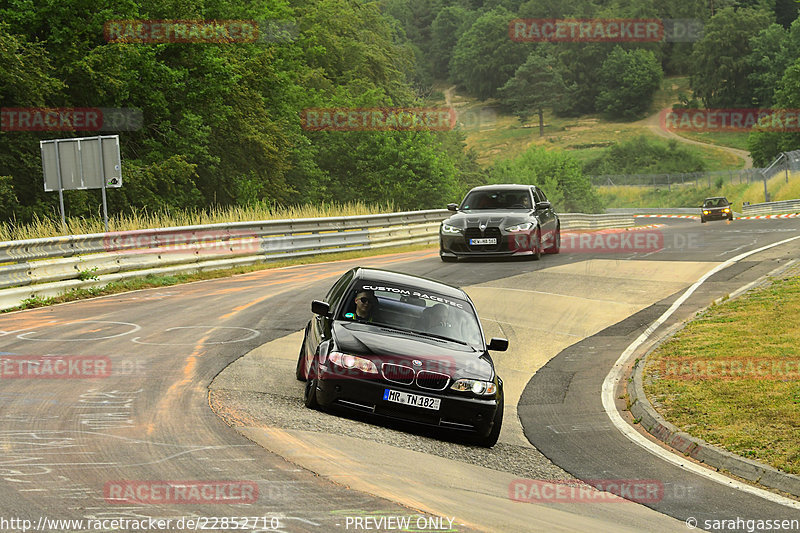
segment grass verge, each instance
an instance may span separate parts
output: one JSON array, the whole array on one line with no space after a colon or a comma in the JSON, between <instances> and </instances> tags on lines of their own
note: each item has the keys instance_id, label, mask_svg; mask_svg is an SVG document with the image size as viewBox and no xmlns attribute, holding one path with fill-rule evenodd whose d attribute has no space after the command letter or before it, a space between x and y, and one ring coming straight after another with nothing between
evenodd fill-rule
<instances>
[{"instance_id":1,"label":"grass verge","mask_svg":"<svg viewBox=\"0 0 800 533\"><path fill-rule=\"evenodd\" d=\"M538 115L523 124L514 116L503 111L497 100L482 101L460 94L454 94L451 102L464 118L460 127L465 134L467 147L476 151L478 163L487 168L497 160L517 157L533 145L545 146L549 149L565 150L582 164L599 156L611 146L621 141L644 135L651 141L664 142L664 137L654 134L651 126L658 125L657 116L661 110L678 102L680 93L690 94L688 77L672 77L665 79L655 96L647 117L637 121L609 120L599 115L588 115L577 117L559 117L547 109L544 114L544 136L539 136ZM705 146L683 145L695 153L706 162L707 170L724 170L743 167L744 161L739 157L713 146ZM690 135L684 136L719 146L729 146L737 148L745 147L747 133L731 134L724 132L708 132L698 137ZM444 96L440 90L427 102L432 105L444 105Z\"/></svg>"},{"instance_id":2,"label":"grass verge","mask_svg":"<svg viewBox=\"0 0 800 533\"><path fill-rule=\"evenodd\" d=\"M649 355L645 370L644 387L649 399L664 418L686 432L738 455L762 462L789 473L800 474L800 357L800 331L797 327L797 317L800 312L800 276L772 280L769 286L753 290L740 298L712 306Z\"/></svg>"},{"instance_id":3,"label":"grass verge","mask_svg":"<svg viewBox=\"0 0 800 533\"><path fill-rule=\"evenodd\" d=\"M759 203L764 202L764 186L762 181L743 183L730 182L726 179L716 181L712 178L710 188L707 180L701 180L700 186L695 187L694 183L683 185L674 185L668 189L667 187L619 186L600 186L596 187L601 200L606 207L628 207L632 208L645 207L697 207L701 205L704 198L712 196L726 196L736 211L741 211L742 202ZM800 198L800 172L790 173L788 180L782 171L766 182L771 201L787 200Z\"/></svg>"},{"instance_id":4,"label":"grass verge","mask_svg":"<svg viewBox=\"0 0 800 533\"><path fill-rule=\"evenodd\" d=\"M141 229L210 224L270 220L363 215L395 212L394 206L390 203L383 205L372 205L356 202L347 204L327 203L291 206L284 207L258 204L243 206L220 207L207 210L172 210L168 212L149 212L145 210L134 210L126 214L113 215L109 217L109 231L127 231ZM103 217L84 218L78 217L67 217L66 222L66 231L62 228L59 216L36 218L31 223L0 222L0 241L20 240L65 235L76 235L105 232Z\"/></svg>"},{"instance_id":5,"label":"grass verge","mask_svg":"<svg viewBox=\"0 0 800 533\"><path fill-rule=\"evenodd\" d=\"M310 256L258 264L254 265L165 276L149 275L116 282L111 282L103 286L74 289L59 296L46 298L36 297L25 300L20 306L0 311L4 313L47 306L61 303L121 293L143 289L163 287L192 282L233 276L234 275L289 266L362 258L388 254L418 251L434 248L428 244L394 247L377 250L366 250Z\"/></svg>"}]
</instances>

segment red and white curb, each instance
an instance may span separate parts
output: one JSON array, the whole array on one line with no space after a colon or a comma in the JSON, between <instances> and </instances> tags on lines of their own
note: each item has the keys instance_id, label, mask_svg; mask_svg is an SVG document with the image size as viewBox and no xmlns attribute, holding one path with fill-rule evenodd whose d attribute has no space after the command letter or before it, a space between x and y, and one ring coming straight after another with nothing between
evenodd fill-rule
<instances>
[{"instance_id":1,"label":"red and white curb","mask_svg":"<svg viewBox=\"0 0 800 533\"><path fill-rule=\"evenodd\" d=\"M624 229L631 231L651 229L665 227L667 226L667 224L663 224L653 223L655 224L650 224L642 226L638 226L627 228Z\"/></svg>"},{"instance_id":2,"label":"red and white curb","mask_svg":"<svg viewBox=\"0 0 800 533\"><path fill-rule=\"evenodd\" d=\"M638 214L633 216L636 218L673 218L694 219L698 219L701 217L694 215L685 215L663 214Z\"/></svg>"},{"instance_id":3,"label":"red and white curb","mask_svg":"<svg viewBox=\"0 0 800 533\"><path fill-rule=\"evenodd\" d=\"M773 219L779 219L796 218L800 217L800 213L791 213L789 214L762 215L734 217L737 220ZM694 215L681 215L659 214L637 214L632 216L636 218L678 218L699 220L701 217Z\"/></svg>"},{"instance_id":4,"label":"red and white curb","mask_svg":"<svg viewBox=\"0 0 800 533\"><path fill-rule=\"evenodd\" d=\"M736 218L742 220L761 219L778 219L795 218L800 217L800 213L790 213L792 214L769 215L763 215L740 217Z\"/></svg>"}]
</instances>

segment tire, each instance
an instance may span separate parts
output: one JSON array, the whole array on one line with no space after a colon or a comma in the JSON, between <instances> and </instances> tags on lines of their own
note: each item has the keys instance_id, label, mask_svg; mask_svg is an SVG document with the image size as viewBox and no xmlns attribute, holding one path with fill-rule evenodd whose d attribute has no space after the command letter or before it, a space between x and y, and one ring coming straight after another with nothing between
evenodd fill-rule
<instances>
[{"instance_id":1,"label":"tire","mask_svg":"<svg viewBox=\"0 0 800 533\"><path fill-rule=\"evenodd\" d=\"M316 410L320 408L319 404L316 397L317 382L318 382L316 367L316 361L307 379L303 398L305 406L310 409Z\"/></svg>"},{"instance_id":2,"label":"tire","mask_svg":"<svg viewBox=\"0 0 800 533\"><path fill-rule=\"evenodd\" d=\"M537 229L534 245L536 249L532 251L531 259L536 261L540 260L542 256L542 251L541 230Z\"/></svg>"},{"instance_id":3,"label":"tire","mask_svg":"<svg viewBox=\"0 0 800 533\"><path fill-rule=\"evenodd\" d=\"M701 219L701 223L706 223L706 221L702 216Z\"/></svg>"},{"instance_id":4,"label":"tire","mask_svg":"<svg viewBox=\"0 0 800 533\"><path fill-rule=\"evenodd\" d=\"M552 246L545 251L549 254L558 254L560 251L560 224L556 229L554 238Z\"/></svg>"},{"instance_id":5,"label":"tire","mask_svg":"<svg viewBox=\"0 0 800 533\"><path fill-rule=\"evenodd\" d=\"M308 326L307 326L304 334L303 341L301 345L296 368L296 379L299 381L307 381L304 369L304 357L306 341L308 333Z\"/></svg>"},{"instance_id":6,"label":"tire","mask_svg":"<svg viewBox=\"0 0 800 533\"><path fill-rule=\"evenodd\" d=\"M493 419L493 423L491 431L487 436L476 439L477 444L482 447L491 448L497 443L502 425L504 406L501 402Z\"/></svg>"}]
</instances>

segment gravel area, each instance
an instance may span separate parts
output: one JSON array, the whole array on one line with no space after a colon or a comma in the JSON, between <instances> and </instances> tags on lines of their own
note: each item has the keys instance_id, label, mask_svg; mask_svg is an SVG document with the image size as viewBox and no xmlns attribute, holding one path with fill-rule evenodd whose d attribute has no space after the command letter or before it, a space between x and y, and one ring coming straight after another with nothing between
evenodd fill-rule
<instances>
[{"instance_id":1,"label":"gravel area","mask_svg":"<svg viewBox=\"0 0 800 533\"><path fill-rule=\"evenodd\" d=\"M260 392L225 389L213 389L210 393L210 404L220 417L230 426L260 426L331 433L364 439L509 473L529 479L546 480L567 480L575 478L554 465L535 448L508 444L500 442L491 449L462 444L449 439L447 435L430 436L430 430L404 425L401 431L390 426L391 422L375 421L368 423L346 413L328 413L306 409L301 400L302 384L297 383L300 392L295 396L278 395Z\"/></svg>"}]
</instances>

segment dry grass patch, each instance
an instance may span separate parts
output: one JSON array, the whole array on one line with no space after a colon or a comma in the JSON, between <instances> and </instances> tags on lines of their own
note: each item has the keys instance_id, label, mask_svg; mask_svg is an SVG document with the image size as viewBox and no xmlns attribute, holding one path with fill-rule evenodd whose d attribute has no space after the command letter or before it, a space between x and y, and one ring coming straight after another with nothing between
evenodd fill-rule
<instances>
[{"instance_id":1,"label":"dry grass patch","mask_svg":"<svg viewBox=\"0 0 800 533\"><path fill-rule=\"evenodd\" d=\"M109 231L126 231L142 229L253 221L326 217L349 216L395 212L391 202L384 205L369 205L357 202L348 204L324 203L318 205L278 206L258 205L215 208L206 211L194 210L172 210L168 212L150 212L146 210L134 210L127 214L109 216ZM103 219L98 217L88 218L68 217L66 221L67 227L65 231L58 216L37 217L30 223L0 222L0 241L18 240L65 235L76 235L105 232Z\"/></svg>"}]
</instances>

